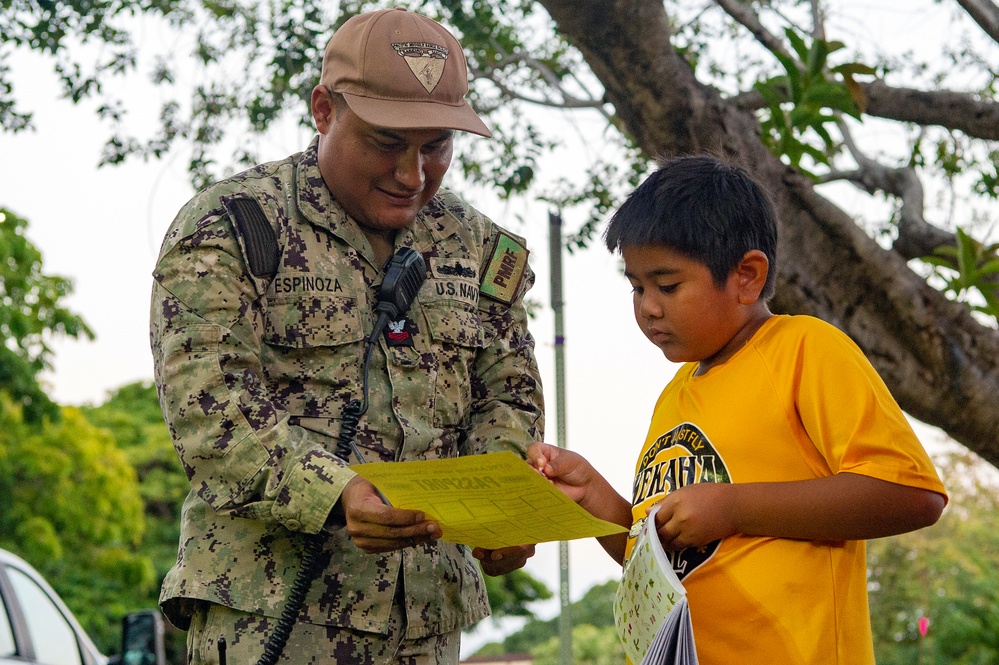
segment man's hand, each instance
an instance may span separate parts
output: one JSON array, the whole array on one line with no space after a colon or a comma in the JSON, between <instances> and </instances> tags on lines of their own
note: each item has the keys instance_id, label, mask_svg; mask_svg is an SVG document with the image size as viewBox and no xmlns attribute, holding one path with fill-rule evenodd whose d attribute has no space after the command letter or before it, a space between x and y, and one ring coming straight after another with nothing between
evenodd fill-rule
<instances>
[{"instance_id":1,"label":"man's hand","mask_svg":"<svg viewBox=\"0 0 999 665\"><path fill-rule=\"evenodd\" d=\"M357 476L348 482L341 495L340 500L346 521L346 529L355 544L367 553L378 553L398 550L437 540L443 532L436 521L427 520L421 511L406 510L388 506L382 501L373 485L363 478Z\"/></svg>"},{"instance_id":2,"label":"man's hand","mask_svg":"<svg viewBox=\"0 0 999 665\"><path fill-rule=\"evenodd\" d=\"M527 560L535 554L535 545L530 544L490 550L482 548L473 548L472 553L473 557L480 561L483 570L487 575L494 576L504 575L521 568L526 564Z\"/></svg>"}]
</instances>

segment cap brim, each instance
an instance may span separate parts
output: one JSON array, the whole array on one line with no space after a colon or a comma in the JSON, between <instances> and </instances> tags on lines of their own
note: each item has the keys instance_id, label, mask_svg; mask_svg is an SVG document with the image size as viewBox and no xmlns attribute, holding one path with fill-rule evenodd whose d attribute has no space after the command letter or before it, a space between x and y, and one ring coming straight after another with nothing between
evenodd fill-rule
<instances>
[{"instance_id":1,"label":"cap brim","mask_svg":"<svg viewBox=\"0 0 999 665\"><path fill-rule=\"evenodd\" d=\"M387 100L360 96L348 93L341 93L352 111L367 123L382 127L397 129L451 129L469 132L485 137L491 137L492 133L466 102L459 106L452 106L447 104L432 102Z\"/></svg>"}]
</instances>

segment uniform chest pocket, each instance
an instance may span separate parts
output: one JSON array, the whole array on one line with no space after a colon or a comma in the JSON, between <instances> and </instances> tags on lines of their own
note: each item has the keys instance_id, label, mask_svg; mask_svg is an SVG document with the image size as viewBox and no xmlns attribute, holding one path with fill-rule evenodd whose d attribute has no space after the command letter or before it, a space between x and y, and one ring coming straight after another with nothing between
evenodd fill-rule
<instances>
[{"instance_id":1,"label":"uniform chest pocket","mask_svg":"<svg viewBox=\"0 0 999 665\"><path fill-rule=\"evenodd\" d=\"M272 391L290 414L311 417L326 417L339 412L343 404L359 391L362 342L365 336L356 298L321 295L297 295L285 297L271 297L267 300L262 338L262 363Z\"/></svg>"},{"instance_id":2,"label":"uniform chest pocket","mask_svg":"<svg viewBox=\"0 0 999 665\"><path fill-rule=\"evenodd\" d=\"M423 308L435 363L434 390L434 424L438 427L462 426L467 423L470 413L474 375L474 365L479 353L486 343L478 310L450 301L446 303L424 303Z\"/></svg>"}]
</instances>

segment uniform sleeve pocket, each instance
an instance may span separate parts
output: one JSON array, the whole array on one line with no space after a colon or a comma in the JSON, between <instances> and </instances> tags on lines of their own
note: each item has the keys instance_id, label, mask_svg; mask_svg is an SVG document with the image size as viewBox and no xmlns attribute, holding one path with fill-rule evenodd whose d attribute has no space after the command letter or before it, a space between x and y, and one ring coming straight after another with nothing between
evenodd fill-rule
<instances>
[{"instance_id":1,"label":"uniform sleeve pocket","mask_svg":"<svg viewBox=\"0 0 999 665\"><path fill-rule=\"evenodd\" d=\"M267 461L268 454L243 416L238 403L226 384L219 363L220 344L225 331L221 327L211 324L198 324L180 329L163 341L164 373L162 378L164 398L164 414L173 435L175 445L192 485L206 502L217 510L238 500Z\"/></svg>"}]
</instances>

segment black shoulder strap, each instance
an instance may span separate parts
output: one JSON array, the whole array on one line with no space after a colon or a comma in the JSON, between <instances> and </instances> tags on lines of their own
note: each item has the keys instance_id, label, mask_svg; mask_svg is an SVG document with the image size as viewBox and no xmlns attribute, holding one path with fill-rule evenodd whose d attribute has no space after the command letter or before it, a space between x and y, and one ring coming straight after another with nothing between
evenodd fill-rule
<instances>
[{"instance_id":1,"label":"black shoulder strap","mask_svg":"<svg viewBox=\"0 0 999 665\"><path fill-rule=\"evenodd\" d=\"M277 270L280 257L280 251L274 228L256 199L249 197L233 197L224 202L235 223L237 231L243 239L251 273L256 277L264 276L273 277Z\"/></svg>"}]
</instances>

